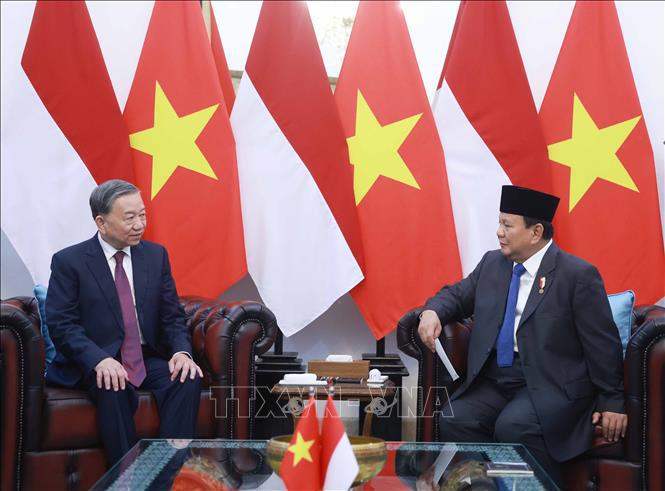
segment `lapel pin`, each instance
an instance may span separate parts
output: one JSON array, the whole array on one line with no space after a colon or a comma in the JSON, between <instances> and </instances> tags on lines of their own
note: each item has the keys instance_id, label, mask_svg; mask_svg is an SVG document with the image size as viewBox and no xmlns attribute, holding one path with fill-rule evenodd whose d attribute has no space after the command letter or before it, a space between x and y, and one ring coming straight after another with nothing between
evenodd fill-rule
<instances>
[{"instance_id":1,"label":"lapel pin","mask_svg":"<svg viewBox=\"0 0 665 491\"><path fill-rule=\"evenodd\" d=\"M539 281L539 294L543 294L546 283L546 277L541 277Z\"/></svg>"}]
</instances>

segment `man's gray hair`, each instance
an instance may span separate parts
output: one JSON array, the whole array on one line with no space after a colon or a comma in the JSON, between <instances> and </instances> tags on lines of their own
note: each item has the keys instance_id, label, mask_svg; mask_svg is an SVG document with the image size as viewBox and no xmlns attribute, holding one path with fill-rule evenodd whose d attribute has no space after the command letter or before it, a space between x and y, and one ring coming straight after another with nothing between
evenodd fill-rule
<instances>
[{"instance_id":1,"label":"man's gray hair","mask_svg":"<svg viewBox=\"0 0 665 491\"><path fill-rule=\"evenodd\" d=\"M104 182L96 187L92 192L89 200L90 208L92 213L93 219L100 215L107 215L111 210L115 200L124 195L137 193L141 192L136 186L126 181L117 179L113 179Z\"/></svg>"}]
</instances>

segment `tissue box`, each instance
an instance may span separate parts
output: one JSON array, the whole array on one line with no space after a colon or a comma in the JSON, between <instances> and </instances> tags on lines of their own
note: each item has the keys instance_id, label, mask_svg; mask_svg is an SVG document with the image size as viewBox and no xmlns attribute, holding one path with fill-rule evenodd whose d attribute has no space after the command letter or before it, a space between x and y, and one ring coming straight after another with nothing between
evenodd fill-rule
<instances>
[{"instance_id":1,"label":"tissue box","mask_svg":"<svg viewBox=\"0 0 665 491\"><path fill-rule=\"evenodd\" d=\"M327 385L327 381L321 381L317 380L317 375L313 373L306 373L302 374L292 373L288 373L290 374L285 374L283 379L279 383L279 385L289 385L306 386L310 386Z\"/></svg>"},{"instance_id":2,"label":"tissue box","mask_svg":"<svg viewBox=\"0 0 665 491\"><path fill-rule=\"evenodd\" d=\"M351 355L345 355L331 354L329 355L328 355L325 361L334 362L349 362L353 361L353 359Z\"/></svg>"}]
</instances>

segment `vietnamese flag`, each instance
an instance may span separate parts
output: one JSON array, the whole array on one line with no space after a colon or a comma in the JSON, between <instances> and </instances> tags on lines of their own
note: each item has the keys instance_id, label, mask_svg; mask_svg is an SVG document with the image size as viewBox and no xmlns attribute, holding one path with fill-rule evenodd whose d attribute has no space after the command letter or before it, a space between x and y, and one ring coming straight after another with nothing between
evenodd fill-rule
<instances>
[{"instance_id":1,"label":"vietnamese flag","mask_svg":"<svg viewBox=\"0 0 665 491\"><path fill-rule=\"evenodd\" d=\"M354 173L353 185L365 259L365 280L352 290L352 295L375 337L379 339L394 329L398 320L407 310L421 304L444 284L461 279L461 270L443 152L399 2L360 2L336 89L335 97L344 128Z\"/></svg>"},{"instance_id":2,"label":"vietnamese flag","mask_svg":"<svg viewBox=\"0 0 665 491\"><path fill-rule=\"evenodd\" d=\"M321 444L319 432L319 426L314 398L311 396L296 426L288 448L284 455L280 468L280 475L288 491L317 491L321 489Z\"/></svg>"},{"instance_id":3,"label":"vietnamese flag","mask_svg":"<svg viewBox=\"0 0 665 491\"><path fill-rule=\"evenodd\" d=\"M654 303L665 295L665 261L653 154L614 2L577 2L540 110L540 116L552 167L554 192L562 198L555 220L556 239L563 249L581 257L598 267L609 293L630 289L635 291L638 303Z\"/></svg>"},{"instance_id":4,"label":"vietnamese flag","mask_svg":"<svg viewBox=\"0 0 665 491\"><path fill-rule=\"evenodd\" d=\"M237 176L235 146L217 69L199 3L185 1L157 2L154 6L145 40L124 113L131 145L137 182L142 191L148 214L147 238L160 242L168 249L179 293L183 295L194 294L215 297L246 274L246 268Z\"/></svg>"}]
</instances>

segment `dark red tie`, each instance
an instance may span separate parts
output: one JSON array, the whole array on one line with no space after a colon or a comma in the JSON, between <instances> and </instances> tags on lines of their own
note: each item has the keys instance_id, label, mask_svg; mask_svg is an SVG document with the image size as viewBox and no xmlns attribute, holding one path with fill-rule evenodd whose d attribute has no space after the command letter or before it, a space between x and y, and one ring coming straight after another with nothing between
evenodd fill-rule
<instances>
[{"instance_id":1,"label":"dark red tie","mask_svg":"<svg viewBox=\"0 0 665 491\"><path fill-rule=\"evenodd\" d=\"M124 337L121 349L122 364L128 374L129 380L135 387L140 387L146 376L146 371L143 358L137 318L129 282L123 266L123 259L126 254L122 251L118 251L114 256L116 262L115 275L115 284L121 308L124 325Z\"/></svg>"}]
</instances>

